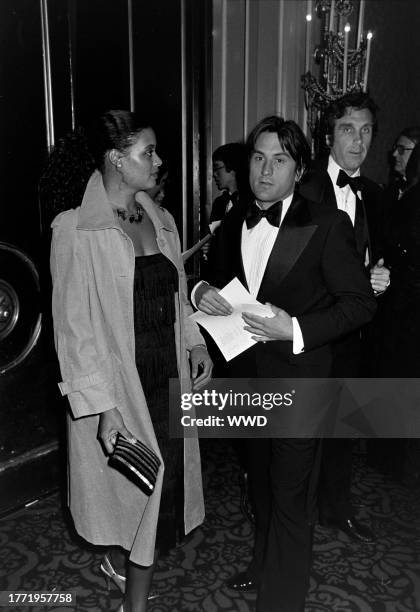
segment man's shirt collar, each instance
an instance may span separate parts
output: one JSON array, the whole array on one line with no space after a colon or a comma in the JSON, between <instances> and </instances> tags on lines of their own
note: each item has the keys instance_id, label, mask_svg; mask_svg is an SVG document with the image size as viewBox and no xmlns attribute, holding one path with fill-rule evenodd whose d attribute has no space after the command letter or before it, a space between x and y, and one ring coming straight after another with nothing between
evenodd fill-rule
<instances>
[{"instance_id":1,"label":"man's shirt collar","mask_svg":"<svg viewBox=\"0 0 420 612\"><path fill-rule=\"evenodd\" d=\"M330 155L328 161L328 166L327 170L330 177L332 181L334 186L336 186L336 184L338 176L340 170L345 170L339 166L333 158L331 154ZM355 177L361 176L360 175L360 169L359 167L355 173L350 176Z\"/></svg>"}]
</instances>

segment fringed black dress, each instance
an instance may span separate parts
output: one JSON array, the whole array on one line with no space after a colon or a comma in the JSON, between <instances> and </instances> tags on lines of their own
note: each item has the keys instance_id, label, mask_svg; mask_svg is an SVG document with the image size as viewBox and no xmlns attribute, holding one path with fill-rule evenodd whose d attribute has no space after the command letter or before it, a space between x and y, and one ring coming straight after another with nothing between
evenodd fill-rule
<instances>
[{"instance_id":1,"label":"fringed black dress","mask_svg":"<svg viewBox=\"0 0 420 612\"><path fill-rule=\"evenodd\" d=\"M178 288L178 276L176 268L162 253L146 256L137 256L135 262L134 289L134 312L136 364L145 395L152 422L165 465L163 485L157 532L156 546L161 554L165 554L173 547L183 532L183 439L169 439L169 395L168 378L178 378L174 328L175 316L174 295Z\"/></svg>"}]
</instances>

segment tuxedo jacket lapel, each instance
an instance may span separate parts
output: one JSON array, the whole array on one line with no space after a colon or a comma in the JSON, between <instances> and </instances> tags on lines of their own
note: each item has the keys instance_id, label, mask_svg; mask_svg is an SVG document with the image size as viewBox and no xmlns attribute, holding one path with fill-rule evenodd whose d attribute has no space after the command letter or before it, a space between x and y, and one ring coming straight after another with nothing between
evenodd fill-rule
<instances>
[{"instance_id":1,"label":"tuxedo jacket lapel","mask_svg":"<svg viewBox=\"0 0 420 612\"><path fill-rule=\"evenodd\" d=\"M365 232L368 248L370 266L376 264L376 254L373 247L372 242L371 229L375 227L378 223L378 219L376 217L376 203L373 199L371 194L367 186L363 186L361 194L362 194L362 205L364 218Z\"/></svg>"},{"instance_id":2,"label":"tuxedo jacket lapel","mask_svg":"<svg viewBox=\"0 0 420 612\"><path fill-rule=\"evenodd\" d=\"M328 160L322 160L314 165L312 170L308 174L300 188L300 192L305 198L326 204L338 209L333 183L327 171ZM369 229L373 220L369 218L369 213L372 207L369 206L369 191L364 184L361 191L362 199L356 198L355 224L355 235L358 251L364 259L366 245L368 249L370 263L373 262L373 257Z\"/></svg>"},{"instance_id":3,"label":"tuxedo jacket lapel","mask_svg":"<svg viewBox=\"0 0 420 612\"><path fill-rule=\"evenodd\" d=\"M303 181L298 187L299 193L305 198L317 202L321 202L333 207L337 207L334 189L332 182L327 171L328 159L326 159L314 163L312 168L305 177Z\"/></svg>"},{"instance_id":4,"label":"tuxedo jacket lapel","mask_svg":"<svg viewBox=\"0 0 420 612\"><path fill-rule=\"evenodd\" d=\"M311 224L311 217L305 200L299 195L295 193L293 200L286 214L279 231L270 256L267 265L261 285L260 293L264 286L271 285L278 286L293 267L307 245L313 234L317 228L317 224Z\"/></svg>"},{"instance_id":5,"label":"tuxedo jacket lapel","mask_svg":"<svg viewBox=\"0 0 420 612\"><path fill-rule=\"evenodd\" d=\"M366 207L364 201L363 188L361 192L362 199L356 196L355 220L354 227L356 242L356 246L357 250L364 259L365 258L366 248L368 249L369 262L372 262L372 254L371 243L369 235L369 225L367 220Z\"/></svg>"},{"instance_id":6,"label":"tuxedo jacket lapel","mask_svg":"<svg viewBox=\"0 0 420 612\"><path fill-rule=\"evenodd\" d=\"M238 207L230 212L231 218L228 220L231 221L231 227L228 235L229 245L229 257L231 257L231 263L233 271L244 286L248 289L243 263L242 256L241 242L243 222L245 220L248 203L242 202L240 207Z\"/></svg>"},{"instance_id":7,"label":"tuxedo jacket lapel","mask_svg":"<svg viewBox=\"0 0 420 612\"><path fill-rule=\"evenodd\" d=\"M366 207L366 200L368 200L368 195L364 185L362 185L361 194L361 200L356 194L355 213L355 219L354 226L356 243L357 249L364 262L366 249L368 249L369 261L372 262L372 251L369 233L369 225ZM327 203L331 200L336 208L338 208L334 190L334 186L328 173L325 170L328 187L325 191ZM363 184L363 177L361 177L362 182Z\"/></svg>"}]
</instances>

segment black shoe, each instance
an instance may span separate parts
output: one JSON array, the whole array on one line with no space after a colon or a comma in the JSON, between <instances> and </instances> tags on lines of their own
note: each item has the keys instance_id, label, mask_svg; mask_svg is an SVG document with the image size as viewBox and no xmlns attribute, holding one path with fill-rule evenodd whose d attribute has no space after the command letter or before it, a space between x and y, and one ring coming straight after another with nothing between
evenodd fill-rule
<instances>
[{"instance_id":1,"label":"black shoe","mask_svg":"<svg viewBox=\"0 0 420 612\"><path fill-rule=\"evenodd\" d=\"M359 542L370 543L375 540L375 535L369 527L358 522L354 517L342 518L338 519L330 517L320 517L319 522L321 526L337 528L345 533L351 538Z\"/></svg>"},{"instance_id":2,"label":"black shoe","mask_svg":"<svg viewBox=\"0 0 420 612\"><path fill-rule=\"evenodd\" d=\"M238 573L234 576L226 581L226 586L231 589L238 591L253 591L257 590L257 583L254 577L251 576L247 571L243 571Z\"/></svg>"}]
</instances>

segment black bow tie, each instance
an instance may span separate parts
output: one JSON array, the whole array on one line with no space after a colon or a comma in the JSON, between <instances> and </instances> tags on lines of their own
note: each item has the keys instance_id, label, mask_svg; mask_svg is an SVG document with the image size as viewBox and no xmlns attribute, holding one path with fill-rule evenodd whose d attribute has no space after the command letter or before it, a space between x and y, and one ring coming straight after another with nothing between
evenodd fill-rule
<instances>
[{"instance_id":1,"label":"black bow tie","mask_svg":"<svg viewBox=\"0 0 420 612\"><path fill-rule=\"evenodd\" d=\"M363 184L363 180L360 176L354 177L349 176L347 173L340 169L336 183L338 187L342 188L348 185L349 185L354 194L357 195L357 192L362 190Z\"/></svg>"},{"instance_id":2,"label":"black bow tie","mask_svg":"<svg viewBox=\"0 0 420 612\"><path fill-rule=\"evenodd\" d=\"M235 193L230 194L230 201L231 201L234 206L238 201L239 194L238 191L233 192Z\"/></svg>"},{"instance_id":3,"label":"black bow tie","mask_svg":"<svg viewBox=\"0 0 420 612\"><path fill-rule=\"evenodd\" d=\"M281 218L282 208L282 200L272 205L268 209L264 210L260 208L254 203L250 206L247 212L246 217L246 224L248 229L251 229L256 226L264 216L270 224L274 226L279 227Z\"/></svg>"}]
</instances>

